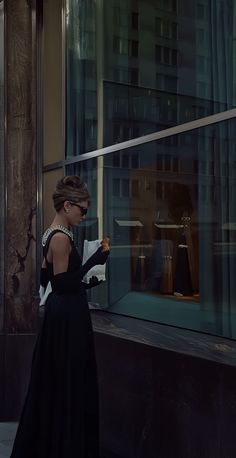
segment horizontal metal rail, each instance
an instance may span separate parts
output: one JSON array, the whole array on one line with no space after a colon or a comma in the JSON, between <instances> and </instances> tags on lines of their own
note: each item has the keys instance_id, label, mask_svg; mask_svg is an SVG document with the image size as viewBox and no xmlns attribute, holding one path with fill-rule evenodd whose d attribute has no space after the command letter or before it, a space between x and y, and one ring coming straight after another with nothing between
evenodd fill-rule
<instances>
[{"instance_id":1,"label":"horizontal metal rail","mask_svg":"<svg viewBox=\"0 0 236 458\"><path fill-rule=\"evenodd\" d=\"M126 141L119 143L113 144L109 146L89 152L85 153L65 159L65 160L56 162L43 166L43 170L44 172L67 166L68 165L88 160L94 158L102 156L130 148L136 147L140 145L148 143L193 130L224 121L231 119L236 117L236 108L229 110L182 124L166 129Z\"/></svg>"}]
</instances>

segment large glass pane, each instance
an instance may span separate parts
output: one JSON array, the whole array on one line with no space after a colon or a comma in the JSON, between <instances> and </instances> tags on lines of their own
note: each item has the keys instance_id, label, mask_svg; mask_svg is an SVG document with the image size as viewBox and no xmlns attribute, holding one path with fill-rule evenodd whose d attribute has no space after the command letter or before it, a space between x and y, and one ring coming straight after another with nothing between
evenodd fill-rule
<instances>
[{"instance_id":1,"label":"large glass pane","mask_svg":"<svg viewBox=\"0 0 236 458\"><path fill-rule=\"evenodd\" d=\"M78 228L78 239L81 245L84 237L93 239L108 234L111 239L111 252L107 273L107 282L90 293L90 301L112 312L232 338L236 338L236 138L236 121L233 120L177 135L122 151L99 158L99 168L96 159L78 163L68 168L68 172L82 174L87 181L92 198L86 234L84 227Z\"/></svg>"},{"instance_id":2,"label":"large glass pane","mask_svg":"<svg viewBox=\"0 0 236 458\"><path fill-rule=\"evenodd\" d=\"M67 107L66 130L66 147L67 155L75 155L96 149L97 145L97 74L96 51L96 0L67 0L66 20L67 30L67 44L66 53L67 57L66 61L67 65Z\"/></svg>"},{"instance_id":3,"label":"large glass pane","mask_svg":"<svg viewBox=\"0 0 236 458\"><path fill-rule=\"evenodd\" d=\"M3 318L3 297L4 273L3 266L4 258L3 254L4 240L4 1L0 0L0 199L1 203L0 218L0 248L1 252L0 263L0 328L2 328Z\"/></svg>"},{"instance_id":4,"label":"large glass pane","mask_svg":"<svg viewBox=\"0 0 236 458\"><path fill-rule=\"evenodd\" d=\"M87 151L140 136L232 108L236 103L235 64L235 33L236 1L198 0L189 2L141 0L134 2L130 0L67 0L67 155L77 155Z\"/></svg>"}]
</instances>

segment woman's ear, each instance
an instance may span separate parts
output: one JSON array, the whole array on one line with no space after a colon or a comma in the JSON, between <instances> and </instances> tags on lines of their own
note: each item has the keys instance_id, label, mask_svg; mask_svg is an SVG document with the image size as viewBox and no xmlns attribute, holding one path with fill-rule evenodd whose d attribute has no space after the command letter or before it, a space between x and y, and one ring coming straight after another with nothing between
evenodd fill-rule
<instances>
[{"instance_id":1,"label":"woman's ear","mask_svg":"<svg viewBox=\"0 0 236 458\"><path fill-rule=\"evenodd\" d=\"M69 201L68 200L64 202L64 211L67 213L69 213L71 205Z\"/></svg>"}]
</instances>

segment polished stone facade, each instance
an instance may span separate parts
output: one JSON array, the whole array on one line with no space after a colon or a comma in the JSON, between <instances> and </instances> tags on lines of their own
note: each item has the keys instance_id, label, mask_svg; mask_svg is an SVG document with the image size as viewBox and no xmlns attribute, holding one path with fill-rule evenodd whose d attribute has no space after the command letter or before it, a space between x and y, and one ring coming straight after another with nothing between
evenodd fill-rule
<instances>
[{"instance_id":1,"label":"polished stone facade","mask_svg":"<svg viewBox=\"0 0 236 458\"><path fill-rule=\"evenodd\" d=\"M30 363L37 324L36 283L36 205L37 201L36 164L36 92L35 88L36 76L36 58L35 11L33 2L25 0L10 0L5 2L5 89L4 160L5 187L4 200L5 204L4 233L4 247L3 251L4 263L3 294L1 304L2 327L0 337L0 369L1 373L0 388L0 419L5 420L15 418L19 416L29 377Z\"/></svg>"},{"instance_id":2,"label":"polished stone facade","mask_svg":"<svg viewBox=\"0 0 236 458\"><path fill-rule=\"evenodd\" d=\"M37 198L36 179L36 121L35 85L36 71L35 65L36 49L36 42L34 26L34 4L25 0L10 0L5 3L5 17L6 31L5 35L6 101L5 107L6 111L5 170L5 183L7 194L5 220L5 282L4 286L5 298L5 333L11 333L32 332L35 328L36 307L35 300L35 261L36 207Z\"/></svg>"},{"instance_id":3,"label":"polished stone facade","mask_svg":"<svg viewBox=\"0 0 236 458\"><path fill-rule=\"evenodd\" d=\"M236 344L231 340L223 344L222 339L153 323L144 322L140 320L99 312L93 313L100 392L101 444L104 457L111 458L234 458L236 454L235 430L236 426L236 390L234 381L236 376Z\"/></svg>"}]
</instances>

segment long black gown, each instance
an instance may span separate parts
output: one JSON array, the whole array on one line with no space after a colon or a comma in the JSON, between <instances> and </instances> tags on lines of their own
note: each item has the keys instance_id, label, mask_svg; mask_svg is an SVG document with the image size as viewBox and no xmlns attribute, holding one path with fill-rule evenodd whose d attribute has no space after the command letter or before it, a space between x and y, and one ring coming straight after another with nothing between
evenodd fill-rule
<instances>
[{"instance_id":1,"label":"long black gown","mask_svg":"<svg viewBox=\"0 0 236 458\"><path fill-rule=\"evenodd\" d=\"M58 294L53 291L46 300L44 319L36 344L33 356L30 383L12 451L11 458L98 458L99 454L98 393L96 366L92 328L86 293L78 274L77 292L70 292ZM72 240L67 273L76 274L81 267L81 259ZM53 281L53 266L47 262L47 272L49 279ZM48 247L52 233L48 240L44 253L46 257Z\"/></svg>"}]
</instances>

